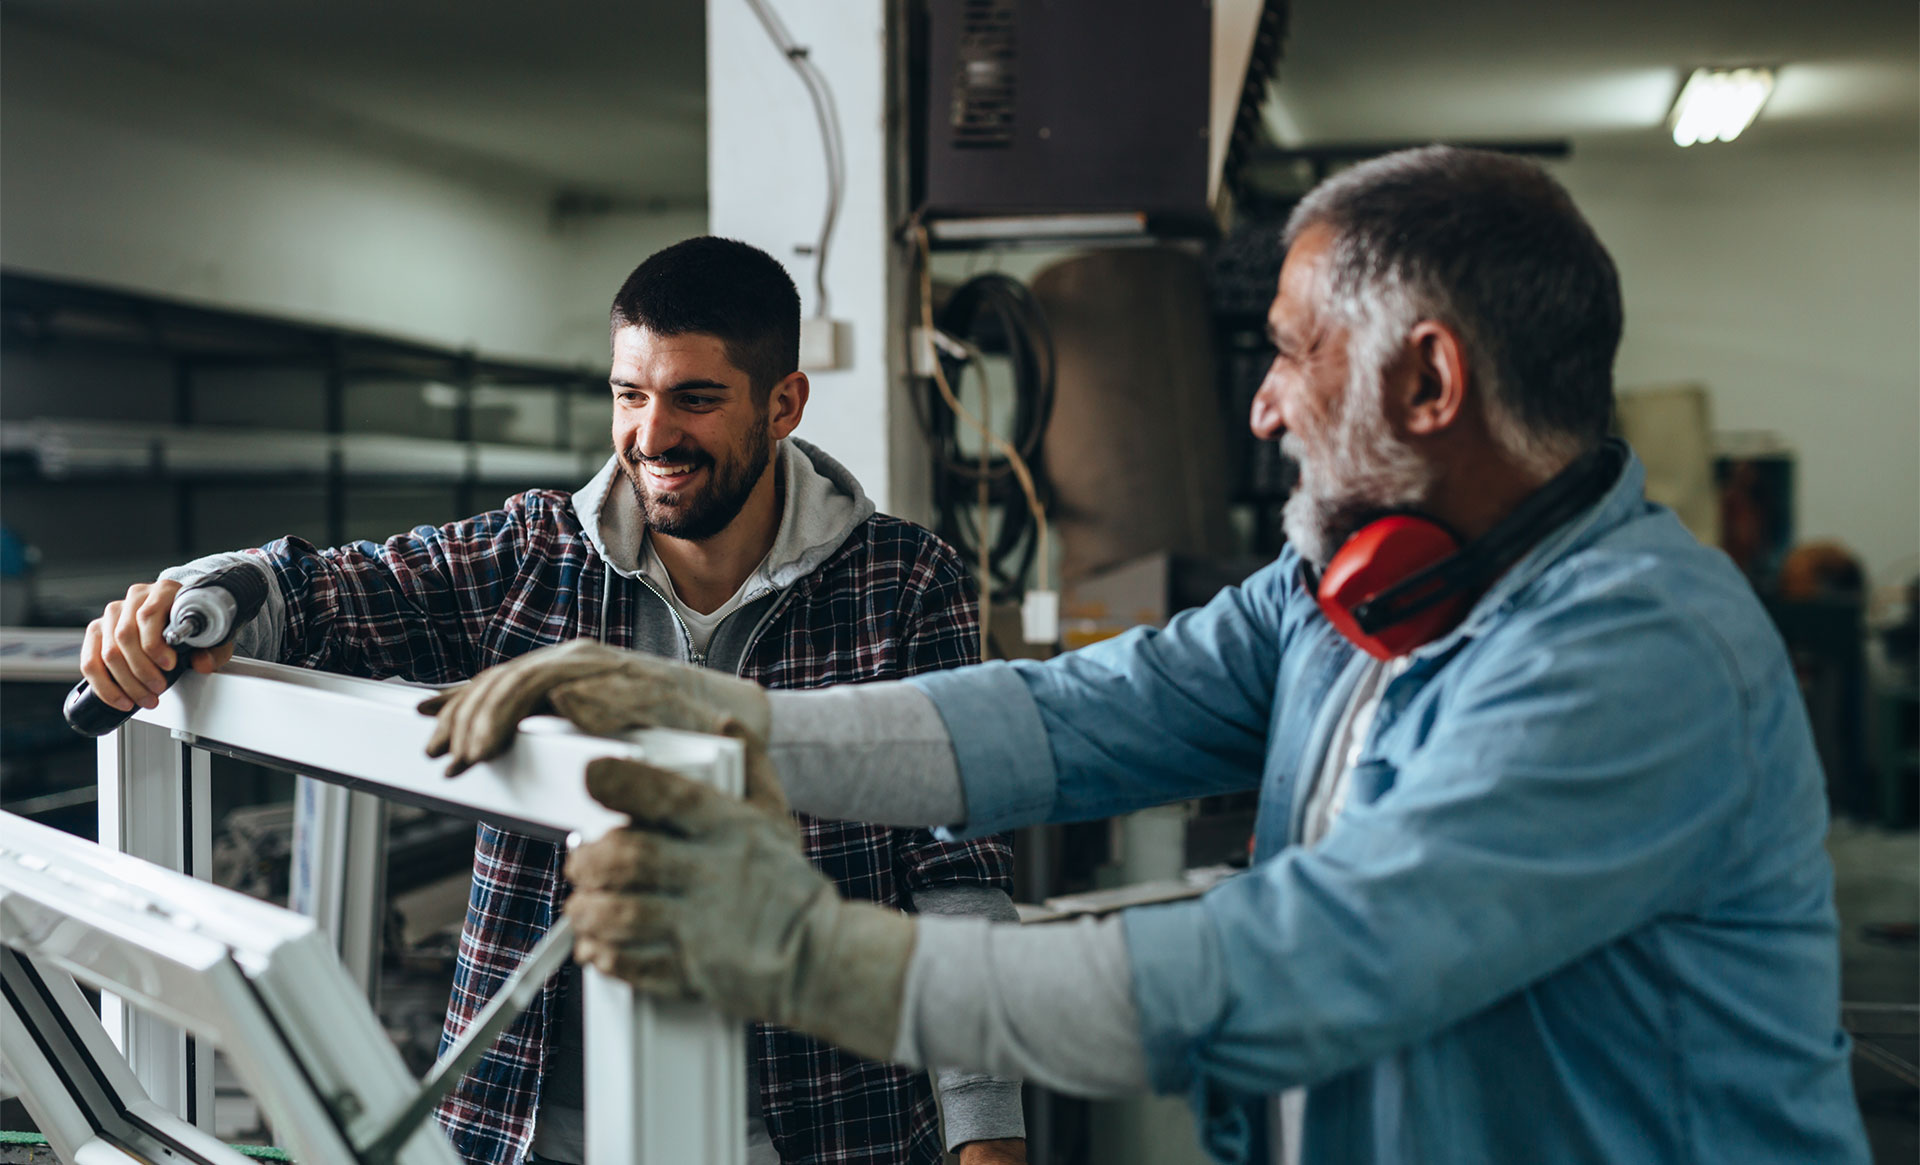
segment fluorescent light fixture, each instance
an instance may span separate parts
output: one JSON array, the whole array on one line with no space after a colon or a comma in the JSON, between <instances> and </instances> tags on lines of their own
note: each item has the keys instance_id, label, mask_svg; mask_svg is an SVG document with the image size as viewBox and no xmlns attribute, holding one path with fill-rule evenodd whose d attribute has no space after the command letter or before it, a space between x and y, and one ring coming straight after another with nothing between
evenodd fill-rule
<instances>
[{"instance_id":1,"label":"fluorescent light fixture","mask_svg":"<svg viewBox=\"0 0 1920 1165\"><path fill-rule=\"evenodd\" d=\"M1714 141L1730 142L1752 123L1771 94L1774 84L1774 69L1765 67L1699 68L1692 73L1676 98L1669 120L1674 142L1681 147Z\"/></svg>"}]
</instances>

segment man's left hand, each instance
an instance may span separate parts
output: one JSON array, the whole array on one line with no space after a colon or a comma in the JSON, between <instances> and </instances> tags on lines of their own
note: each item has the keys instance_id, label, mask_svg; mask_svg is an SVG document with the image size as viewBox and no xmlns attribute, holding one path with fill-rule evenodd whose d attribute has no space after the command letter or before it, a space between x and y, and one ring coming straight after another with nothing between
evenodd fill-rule
<instances>
[{"instance_id":1,"label":"man's left hand","mask_svg":"<svg viewBox=\"0 0 1920 1165\"><path fill-rule=\"evenodd\" d=\"M567 861L566 875L575 888L564 909L577 928L576 959L654 994L704 998L732 1016L778 1024L812 1034L868 1058L884 1060L892 1053L916 931L912 918L876 905L842 900L831 882L808 862L770 764L748 764L745 802L678 775L637 761L602 758L587 766L587 788L598 801L629 816L632 824L576 849Z\"/></svg>"},{"instance_id":2,"label":"man's left hand","mask_svg":"<svg viewBox=\"0 0 1920 1165\"><path fill-rule=\"evenodd\" d=\"M961 1165L1027 1165L1026 1141L1021 1139L1000 1139L966 1142L959 1147L955 1155Z\"/></svg>"}]
</instances>

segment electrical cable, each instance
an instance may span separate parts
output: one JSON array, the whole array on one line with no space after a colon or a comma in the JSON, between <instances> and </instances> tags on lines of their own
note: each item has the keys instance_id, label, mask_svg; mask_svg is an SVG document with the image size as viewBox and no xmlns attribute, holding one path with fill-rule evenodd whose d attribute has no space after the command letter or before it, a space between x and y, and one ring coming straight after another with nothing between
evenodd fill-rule
<instances>
[{"instance_id":1,"label":"electrical cable","mask_svg":"<svg viewBox=\"0 0 1920 1165\"><path fill-rule=\"evenodd\" d=\"M829 248L841 207L844 187L844 149L840 136L837 108L824 75L812 61L807 47L797 45L780 19L764 0L746 0L778 49L800 77L809 95L820 130L826 167L827 199L819 235L813 250L816 296L813 315L817 318L828 318L828 294L826 282L826 266Z\"/></svg>"},{"instance_id":2,"label":"electrical cable","mask_svg":"<svg viewBox=\"0 0 1920 1165\"><path fill-rule=\"evenodd\" d=\"M934 490L941 535L966 556L979 559L984 659L991 597L996 590L1016 590L1031 570L1037 591L1048 591L1051 559L1044 480L1030 468L1039 457L1054 398L1054 351L1044 315L1024 284L997 272L972 277L948 299L936 320L932 300L931 248L925 229L916 222L911 228L918 249L920 325L936 346L930 374L932 410L915 395L916 414L935 456ZM993 431L982 353L975 338L982 315L991 315L1005 340L1015 382L1014 438L1010 440ZM981 374L982 417L977 417L960 402L955 386L969 365ZM957 420L973 430L981 440L976 456L961 451ZM970 539L959 512L971 491L977 514ZM988 511L997 503L1003 510L998 537L989 535Z\"/></svg>"}]
</instances>

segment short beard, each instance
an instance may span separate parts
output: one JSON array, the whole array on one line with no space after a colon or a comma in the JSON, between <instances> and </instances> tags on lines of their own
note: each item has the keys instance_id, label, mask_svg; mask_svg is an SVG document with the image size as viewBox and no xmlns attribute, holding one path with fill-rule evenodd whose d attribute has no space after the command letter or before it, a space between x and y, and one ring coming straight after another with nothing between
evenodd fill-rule
<instances>
[{"instance_id":1,"label":"short beard","mask_svg":"<svg viewBox=\"0 0 1920 1165\"><path fill-rule=\"evenodd\" d=\"M623 455L622 462L629 484L651 530L667 536L694 542L705 541L726 529L739 514L772 460L772 442L768 418L760 417L748 431L739 450L725 462L707 455L704 459L713 468L712 481L705 489L671 504L650 496L638 479L639 469Z\"/></svg>"},{"instance_id":2,"label":"short beard","mask_svg":"<svg viewBox=\"0 0 1920 1165\"><path fill-rule=\"evenodd\" d=\"M1315 569L1323 571L1341 545L1364 525L1385 513L1413 508L1430 494L1434 474L1415 451L1392 434L1384 414L1383 366L1357 360L1340 402L1340 415L1329 419L1322 452L1309 451L1291 432L1282 439L1282 452L1298 464L1298 480L1282 511L1283 525L1288 540Z\"/></svg>"}]
</instances>

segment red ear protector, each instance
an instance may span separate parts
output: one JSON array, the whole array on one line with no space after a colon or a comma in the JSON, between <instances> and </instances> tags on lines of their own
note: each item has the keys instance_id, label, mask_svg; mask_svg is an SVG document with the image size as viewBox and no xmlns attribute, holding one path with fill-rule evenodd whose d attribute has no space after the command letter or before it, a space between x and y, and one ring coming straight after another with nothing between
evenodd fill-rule
<instances>
[{"instance_id":1,"label":"red ear protector","mask_svg":"<svg viewBox=\"0 0 1920 1165\"><path fill-rule=\"evenodd\" d=\"M1370 522L1345 541L1313 584L1320 609L1346 639L1382 661L1404 655L1440 637L1457 625L1486 587L1544 536L1595 502L1613 486L1627 462L1626 446L1609 439L1545 484L1479 540L1463 547L1455 533L1433 518L1404 513L1390 514Z\"/></svg>"},{"instance_id":2,"label":"red ear protector","mask_svg":"<svg viewBox=\"0 0 1920 1165\"><path fill-rule=\"evenodd\" d=\"M1407 604L1396 599L1406 583L1455 558L1462 546L1453 531L1435 520L1412 514L1391 514L1368 523L1343 543L1321 575L1316 590L1317 602L1333 626L1348 640L1382 661L1403 655L1449 631L1464 616L1470 596L1458 590L1431 583L1421 589L1421 597L1428 600L1418 612L1402 613ZM1382 614L1392 602L1395 615Z\"/></svg>"}]
</instances>

